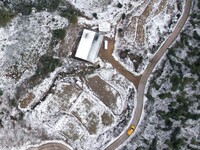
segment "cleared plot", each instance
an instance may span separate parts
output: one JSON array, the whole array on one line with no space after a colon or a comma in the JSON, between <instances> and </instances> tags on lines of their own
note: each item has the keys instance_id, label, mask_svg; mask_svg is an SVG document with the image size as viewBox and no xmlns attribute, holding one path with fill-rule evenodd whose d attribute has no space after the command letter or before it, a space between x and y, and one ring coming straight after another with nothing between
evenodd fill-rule
<instances>
[{"instance_id":1,"label":"cleared plot","mask_svg":"<svg viewBox=\"0 0 200 150\"><path fill-rule=\"evenodd\" d=\"M33 112L29 114L30 119L31 118L35 118L35 120L32 119L33 122L40 122L44 125L50 125L53 129L54 127L54 126L60 118L62 116L66 114L68 114L69 110L73 104L74 104L78 97L81 92L81 91L71 84L69 83L64 83L63 81L57 83L51 93L49 93L45 100L41 104L37 106Z\"/></svg>"},{"instance_id":2,"label":"cleared plot","mask_svg":"<svg viewBox=\"0 0 200 150\"><path fill-rule=\"evenodd\" d=\"M88 131L91 134L96 134L104 132L107 129L114 123L114 117L111 113L110 111L106 110L107 109L96 101L94 101L87 97L87 96L89 96L84 94L79 97L80 100L78 104L73 108L71 113L79 120Z\"/></svg>"},{"instance_id":3,"label":"cleared plot","mask_svg":"<svg viewBox=\"0 0 200 150\"><path fill-rule=\"evenodd\" d=\"M75 141L79 139L83 134L83 132L87 132L81 124L77 119L70 115L65 115L67 116L64 116L59 120L55 126L54 126L57 131L58 131L64 136L68 138L68 140L73 141Z\"/></svg>"},{"instance_id":4,"label":"cleared plot","mask_svg":"<svg viewBox=\"0 0 200 150\"><path fill-rule=\"evenodd\" d=\"M124 32L124 36L125 34L124 38L130 38L125 40L131 40L133 42L135 39L136 34L134 33L136 33L137 19L138 18L134 17L131 19L131 23L129 24ZM125 43L124 45L126 45Z\"/></svg>"},{"instance_id":5,"label":"cleared plot","mask_svg":"<svg viewBox=\"0 0 200 150\"><path fill-rule=\"evenodd\" d=\"M57 106L58 104L58 106L60 110L61 111L65 111L69 109L77 99L81 92L82 91L74 86L74 85L66 83L59 83L54 89L52 92L53 96L52 94L52 99ZM49 107L51 107L50 105Z\"/></svg>"},{"instance_id":6,"label":"cleared plot","mask_svg":"<svg viewBox=\"0 0 200 150\"><path fill-rule=\"evenodd\" d=\"M31 102L32 102L35 97L35 95L31 92L29 93L21 100L19 104L20 108L27 108Z\"/></svg>"},{"instance_id":7,"label":"cleared plot","mask_svg":"<svg viewBox=\"0 0 200 150\"><path fill-rule=\"evenodd\" d=\"M112 113L116 113L116 111L114 110L116 110L118 106L117 107L118 100L122 100L120 99L120 95L119 92L103 80L98 76L97 75L89 78L88 79L87 83L89 87L93 90L96 96L108 107L114 112Z\"/></svg>"},{"instance_id":8,"label":"cleared plot","mask_svg":"<svg viewBox=\"0 0 200 150\"><path fill-rule=\"evenodd\" d=\"M137 29L136 39L137 45L142 46L144 45L145 36L145 32L144 28L142 24L138 24Z\"/></svg>"},{"instance_id":9,"label":"cleared plot","mask_svg":"<svg viewBox=\"0 0 200 150\"><path fill-rule=\"evenodd\" d=\"M136 37L136 42L139 46L143 46L145 41L145 33L144 26L147 19L154 10L153 7L155 3L157 0L151 0L144 11L138 19L139 19L137 30Z\"/></svg>"}]
</instances>

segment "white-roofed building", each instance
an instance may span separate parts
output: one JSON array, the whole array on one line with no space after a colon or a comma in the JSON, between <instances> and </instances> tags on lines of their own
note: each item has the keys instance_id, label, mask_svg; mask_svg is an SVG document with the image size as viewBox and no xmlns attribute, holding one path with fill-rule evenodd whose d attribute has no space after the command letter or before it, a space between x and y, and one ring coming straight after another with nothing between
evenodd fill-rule
<instances>
[{"instance_id":1,"label":"white-roofed building","mask_svg":"<svg viewBox=\"0 0 200 150\"><path fill-rule=\"evenodd\" d=\"M111 29L111 24L107 22L103 22L99 24L99 31L102 32L109 32Z\"/></svg>"},{"instance_id":2,"label":"white-roofed building","mask_svg":"<svg viewBox=\"0 0 200 150\"><path fill-rule=\"evenodd\" d=\"M88 61L92 63L94 63L96 59L98 56L99 51L102 44L103 38L104 37L100 34L93 31L92 31L85 29L84 28L82 36L80 41L76 52L75 57Z\"/></svg>"}]
</instances>

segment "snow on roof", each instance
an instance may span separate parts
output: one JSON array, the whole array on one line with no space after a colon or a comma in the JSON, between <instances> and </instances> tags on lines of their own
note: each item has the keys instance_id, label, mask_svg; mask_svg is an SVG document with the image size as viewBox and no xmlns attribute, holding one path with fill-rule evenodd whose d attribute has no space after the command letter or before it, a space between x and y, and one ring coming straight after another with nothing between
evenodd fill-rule
<instances>
[{"instance_id":1,"label":"snow on roof","mask_svg":"<svg viewBox=\"0 0 200 150\"><path fill-rule=\"evenodd\" d=\"M76 52L75 57L94 63L96 59L100 48L103 40L103 36L98 33L96 33L96 32L85 29L84 29L81 39L79 43L78 48Z\"/></svg>"},{"instance_id":2,"label":"snow on roof","mask_svg":"<svg viewBox=\"0 0 200 150\"><path fill-rule=\"evenodd\" d=\"M99 31L104 32L109 32L111 29L111 24L107 22L103 22L99 24Z\"/></svg>"},{"instance_id":3,"label":"snow on roof","mask_svg":"<svg viewBox=\"0 0 200 150\"><path fill-rule=\"evenodd\" d=\"M107 50L108 48L108 40L105 40L104 43L104 49Z\"/></svg>"}]
</instances>

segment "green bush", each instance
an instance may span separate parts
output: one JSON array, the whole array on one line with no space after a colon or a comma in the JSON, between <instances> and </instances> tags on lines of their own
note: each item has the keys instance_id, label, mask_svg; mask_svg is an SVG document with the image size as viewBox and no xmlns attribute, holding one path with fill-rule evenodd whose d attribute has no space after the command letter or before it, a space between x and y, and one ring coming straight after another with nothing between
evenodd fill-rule
<instances>
[{"instance_id":1,"label":"green bush","mask_svg":"<svg viewBox=\"0 0 200 150\"><path fill-rule=\"evenodd\" d=\"M200 9L200 0L198 0L198 4L197 5L198 9Z\"/></svg>"},{"instance_id":2,"label":"green bush","mask_svg":"<svg viewBox=\"0 0 200 150\"><path fill-rule=\"evenodd\" d=\"M69 5L67 9L61 10L60 15L61 16L66 18L73 24L77 23L78 17L79 16L81 15L81 12L79 11L73 6L69 3L68 5Z\"/></svg>"},{"instance_id":3,"label":"green bush","mask_svg":"<svg viewBox=\"0 0 200 150\"><path fill-rule=\"evenodd\" d=\"M14 5L14 10L18 13L20 13L24 15L30 15L32 11L32 8L35 6L30 2L26 1L22 0L24 1L18 1L20 2Z\"/></svg>"},{"instance_id":4,"label":"green bush","mask_svg":"<svg viewBox=\"0 0 200 150\"><path fill-rule=\"evenodd\" d=\"M0 96L4 95L3 94L3 92L0 88Z\"/></svg>"},{"instance_id":5,"label":"green bush","mask_svg":"<svg viewBox=\"0 0 200 150\"><path fill-rule=\"evenodd\" d=\"M53 35L53 39L57 39L62 40L64 39L66 34L66 30L64 29L55 29L57 30L53 30L52 35Z\"/></svg>"},{"instance_id":6,"label":"green bush","mask_svg":"<svg viewBox=\"0 0 200 150\"><path fill-rule=\"evenodd\" d=\"M200 36L198 35L197 31L194 31L193 34L193 38L199 41L200 40Z\"/></svg>"},{"instance_id":7,"label":"green bush","mask_svg":"<svg viewBox=\"0 0 200 150\"><path fill-rule=\"evenodd\" d=\"M152 141L152 143L150 145L149 150L157 150L157 137L155 137Z\"/></svg>"},{"instance_id":8,"label":"green bush","mask_svg":"<svg viewBox=\"0 0 200 150\"><path fill-rule=\"evenodd\" d=\"M42 11L46 9L49 11L55 11L58 7L60 3L60 0L37 0L33 2L31 1L22 0L20 1L14 5L14 10L19 13L22 13L24 15L30 15L32 11L33 6L34 7L34 9L35 7L38 12Z\"/></svg>"},{"instance_id":9,"label":"green bush","mask_svg":"<svg viewBox=\"0 0 200 150\"><path fill-rule=\"evenodd\" d=\"M43 11L41 10L48 9L50 11L55 11L58 7L61 1L62 0L37 0L35 6L35 8L39 11Z\"/></svg>"},{"instance_id":10,"label":"green bush","mask_svg":"<svg viewBox=\"0 0 200 150\"><path fill-rule=\"evenodd\" d=\"M161 99L170 98L172 97L171 93L167 92L169 93L162 93L157 96Z\"/></svg>"},{"instance_id":11,"label":"green bush","mask_svg":"<svg viewBox=\"0 0 200 150\"><path fill-rule=\"evenodd\" d=\"M52 40L51 38L50 48L53 49L59 42L59 41L64 39L66 34L66 30L64 29L55 29L57 30L53 30L52 33Z\"/></svg>"},{"instance_id":12,"label":"green bush","mask_svg":"<svg viewBox=\"0 0 200 150\"><path fill-rule=\"evenodd\" d=\"M54 71L56 68L57 67L61 66L60 60L52 57L53 56L43 55L39 60L39 62L36 72L36 74L34 75L43 77L49 73Z\"/></svg>"},{"instance_id":13,"label":"green bush","mask_svg":"<svg viewBox=\"0 0 200 150\"><path fill-rule=\"evenodd\" d=\"M180 138L177 138L177 135L181 133L180 132L181 128L180 127L176 127L173 131L171 135L171 136L170 140L167 140L166 144L168 144L171 149L180 149L181 147L181 145L182 147L184 143L184 139Z\"/></svg>"},{"instance_id":14,"label":"green bush","mask_svg":"<svg viewBox=\"0 0 200 150\"><path fill-rule=\"evenodd\" d=\"M0 9L0 27L2 27L6 26L8 22L10 22L13 16L11 12L5 9Z\"/></svg>"}]
</instances>

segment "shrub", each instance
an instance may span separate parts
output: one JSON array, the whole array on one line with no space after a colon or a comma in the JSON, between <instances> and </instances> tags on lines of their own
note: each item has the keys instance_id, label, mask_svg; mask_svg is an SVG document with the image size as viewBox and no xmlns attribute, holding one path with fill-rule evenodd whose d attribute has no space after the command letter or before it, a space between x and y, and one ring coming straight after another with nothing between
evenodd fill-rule
<instances>
[{"instance_id":1,"label":"shrub","mask_svg":"<svg viewBox=\"0 0 200 150\"><path fill-rule=\"evenodd\" d=\"M124 20L126 16L124 12L122 15L122 20Z\"/></svg>"},{"instance_id":2,"label":"shrub","mask_svg":"<svg viewBox=\"0 0 200 150\"><path fill-rule=\"evenodd\" d=\"M53 30L52 33L52 37L50 45L51 48L54 48L59 42L59 40L63 40L66 34L66 33L65 29L55 29L57 30Z\"/></svg>"},{"instance_id":3,"label":"shrub","mask_svg":"<svg viewBox=\"0 0 200 150\"><path fill-rule=\"evenodd\" d=\"M52 34L54 39L58 39L63 40L66 34L66 33L65 29L55 29L57 30L53 30Z\"/></svg>"},{"instance_id":4,"label":"shrub","mask_svg":"<svg viewBox=\"0 0 200 150\"><path fill-rule=\"evenodd\" d=\"M170 98L172 97L171 93L167 92L169 93L162 93L157 96L161 99Z\"/></svg>"},{"instance_id":5,"label":"shrub","mask_svg":"<svg viewBox=\"0 0 200 150\"><path fill-rule=\"evenodd\" d=\"M197 5L198 9L200 9L200 0L198 0L198 4Z\"/></svg>"},{"instance_id":6,"label":"shrub","mask_svg":"<svg viewBox=\"0 0 200 150\"><path fill-rule=\"evenodd\" d=\"M58 7L60 3L60 0L38 0L35 5L36 9L39 11L43 10L44 9L48 9L50 11L55 11Z\"/></svg>"},{"instance_id":7,"label":"shrub","mask_svg":"<svg viewBox=\"0 0 200 150\"><path fill-rule=\"evenodd\" d=\"M124 29L120 28L118 30L119 33L123 32L123 30Z\"/></svg>"},{"instance_id":8,"label":"shrub","mask_svg":"<svg viewBox=\"0 0 200 150\"><path fill-rule=\"evenodd\" d=\"M4 95L3 94L3 92L0 88L0 96Z\"/></svg>"},{"instance_id":9,"label":"shrub","mask_svg":"<svg viewBox=\"0 0 200 150\"><path fill-rule=\"evenodd\" d=\"M61 10L60 15L61 16L66 18L73 24L77 23L78 17L80 15L81 15L80 11L77 10L74 6L69 3L68 5L69 5L67 9Z\"/></svg>"},{"instance_id":10,"label":"shrub","mask_svg":"<svg viewBox=\"0 0 200 150\"><path fill-rule=\"evenodd\" d=\"M154 101L154 99L152 95L148 93L145 95L149 101Z\"/></svg>"},{"instance_id":11,"label":"shrub","mask_svg":"<svg viewBox=\"0 0 200 150\"><path fill-rule=\"evenodd\" d=\"M14 4L14 10L19 13L22 13L24 15L30 15L32 11L32 9L33 7L37 9L38 12L39 10L39 12L44 10L47 9L49 11L55 11L58 7L60 3L60 0L37 0L33 2L34 1L30 1L22 0L18 2L19 3Z\"/></svg>"},{"instance_id":12,"label":"shrub","mask_svg":"<svg viewBox=\"0 0 200 150\"><path fill-rule=\"evenodd\" d=\"M97 14L98 13L92 13L92 16L96 19L98 19Z\"/></svg>"},{"instance_id":13,"label":"shrub","mask_svg":"<svg viewBox=\"0 0 200 150\"><path fill-rule=\"evenodd\" d=\"M53 56L44 55L40 57L38 66L35 74L36 76L40 76L42 77L48 74L49 73L54 71L56 67L62 66L61 65L60 60L52 57Z\"/></svg>"},{"instance_id":14,"label":"shrub","mask_svg":"<svg viewBox=\"0 0 200 150\"><path fill-rule=\"evenodd\" d=\"M156 137L152 140L152 144L151 142L149 150L157 150L157 137Z\"/></svg>"},{"instance_id":15,"label":"shrub","mask_svg":"<svg viewBox=\"0 0 200 150\"><path fill-rule=\"evenodd\" d=\"M200 37L196 31L194 31L193 34L193 38L199 41L200 39Z\"/></svg>"},{"instance_id":16,"label":"shrub","mask_svg":"<svg viewBox=\"0 0 200 150\"><path fill-rule=\"evenodd\" d=\"M0 9L0 26L4 27L5 26L6 26L8 22L10 22L13 16L11 12L5 9Z\"/></svg>"},{"instance_id":17,"label":"shrub","mask_svg":"<svg viewBox=\"0 0 200 150\"><path fill-rule=\"evenodd\" d=\"M14 4L14 9L15 11L24 15L30 15L32 11L32 8L35 6L31 3L26 1L21 1L21 2L16 4L15 6Z\"/></svg>"},{"instance_id":18,"label":"shrub","mask_svg":"<svg viewBox=\"0 0 200 150\"><path fill-rule=\"evenodd\" d=\"M118 8L122 8L123 5L120 3L118 3L117 6Z\"/></svg>"}]
</instances>

